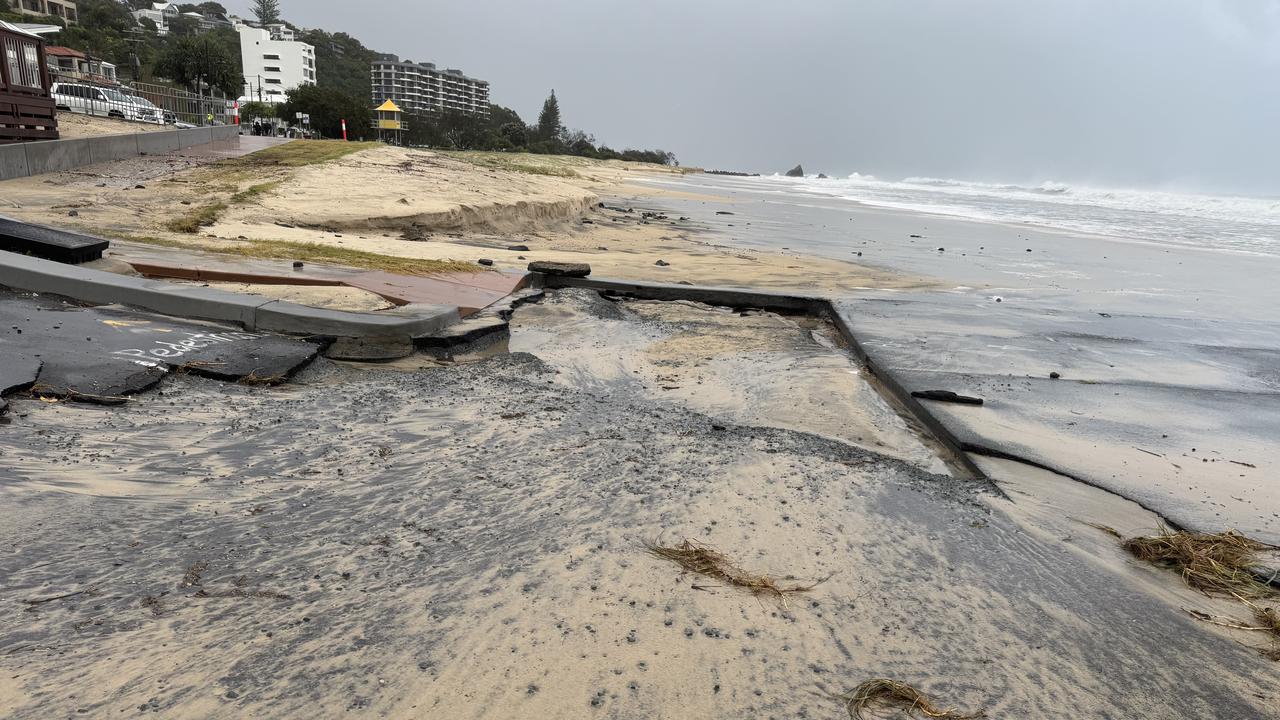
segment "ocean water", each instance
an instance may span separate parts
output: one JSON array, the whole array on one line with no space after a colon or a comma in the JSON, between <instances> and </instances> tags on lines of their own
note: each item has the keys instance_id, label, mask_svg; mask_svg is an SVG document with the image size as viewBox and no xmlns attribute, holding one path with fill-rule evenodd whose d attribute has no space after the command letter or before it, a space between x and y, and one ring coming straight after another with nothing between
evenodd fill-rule
<instances>
[{"instance_id":1,"label":"ocean water","mask_svg":"<svg viewBox=\"0 0 1280 720\"><path fill-rule=\"evenodd\" d=\"M755 191L790 195L799 202L803 197L840 199L873 206L992 222L1023 224L1139 241L1280 256L1280 197L1217 196L1148 190L1106 189L1047 183L1032 187L921 177L892 181L856 173L846 178L764 176L755 178L734 178Z\"/></svg>"}]
</instances>

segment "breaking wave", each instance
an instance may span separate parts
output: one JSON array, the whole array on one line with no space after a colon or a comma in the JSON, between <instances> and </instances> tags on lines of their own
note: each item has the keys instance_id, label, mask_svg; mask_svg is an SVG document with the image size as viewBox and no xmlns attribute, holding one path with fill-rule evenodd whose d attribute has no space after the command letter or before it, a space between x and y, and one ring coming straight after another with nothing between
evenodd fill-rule
<instances>
[{"instance_id":1,"label":"breaking wave","mask_svg":"<svg viewBox=\"0 0 1280 720\"><path fill-rule=\"evenodd\" d=\"M1152 190L1094 188L1049 181L1034 185L1001 184L928 177L909 177L899 181L882 180L872 175L854 173L844 178L767 176L757 180L766 183L784 183L787 190L804 194L839 198L875 206L945 215L985 221L1031 224L1088 233L1178 244L1280 254L1280 198L1206 195Z\"/></svg>"}]
</instances>

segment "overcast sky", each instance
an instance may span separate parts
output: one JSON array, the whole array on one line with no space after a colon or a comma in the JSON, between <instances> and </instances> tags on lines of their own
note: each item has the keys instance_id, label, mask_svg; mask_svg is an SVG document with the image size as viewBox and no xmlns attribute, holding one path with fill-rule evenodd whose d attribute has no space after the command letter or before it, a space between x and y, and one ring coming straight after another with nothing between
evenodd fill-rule
<instances>
[{"instance_id":1,"label":"overcast sky","mask_svg":"<svg viewBox=\"0 0 1280 720\"><path fill-rule=\"evenodd\" d=\"M1280 194L1280 0L538 0L459 0L448 2L413 0L281 0L284 17L297 25L351 33L373 49L451 67L491 82L491 101L512 107L531 123L549 89L557 90L565 125L586 130L613 147L658 147L675 152L683 164L766 172L781 171L801 161L809 172L874 174L881 177L927 176L1014 182L1064 181L1109 186L1145 186ZM229 0L227 8L247 14L249 0Z\"/></svg>"}]
</instances>

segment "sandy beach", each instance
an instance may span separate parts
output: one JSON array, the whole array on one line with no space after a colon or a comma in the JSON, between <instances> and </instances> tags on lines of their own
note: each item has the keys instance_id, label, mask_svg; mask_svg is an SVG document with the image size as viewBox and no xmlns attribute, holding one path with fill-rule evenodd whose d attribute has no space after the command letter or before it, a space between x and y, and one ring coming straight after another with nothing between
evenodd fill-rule
<instances>
[{"instance_id":1,"label":"sandy beach","mask_svg":"<svg viewBox=\"0 0 1280 720\"><path fill-rule=\"evenodd\" d=\"M639 195L656 203L664 197L714 203L722 212L733 212L723 200L632 184L634 177L679 173L663 166L558 157L493 153L442 153L386 147L371 147L332 161L285 168L274 162L224 166L205 156L140 158L103 168L11 181L0 201L0 212L19 219L113 235L120 251L139 241L194 248L235 248L253 240L311 243L402 258L469 261L492 259L496 268L522 269L532 260L589 262L598 276L781 288L804 286L827 290L863 287L924 287L928 280L858 266L850 262L747 249L708 241L699 236L700 223L675 216L644 218L645 205L632 204L625 213L598 207L603 198ZM225 205L214 221L191 232L173 232L167 224L219 203ZM522 244L528 251L507 249Z\"/></svg>"},{"instance_id":2,"label":"sandy beach","mask_svg":"<svg viewBox=\"0 0 1280 720\"><path fill-rule=\"evenodd\" d=\"M0 712L13 717L156 715L161 717L614 718L849 718L841 695L869 678L894 678L921 688L942 705L1001 718L1280 718L1280 674L1268 637L1197 619L1241 617L1237 601L1188 588L1177 572L1134 559L1102 525L1128 536L1156 531L1165 520L1150 497L1083 476L1112 471L1108 458L1038 399L1069 412L1076 407L1025 382L982 375L1016 375L1075 325L1034 324L1068 314L1001 288L1015 314L974 320L975 299L939 270L858 264L857 247L819 253L797 241L816 231L759 209L759 200L686 181L671 168L568 158L370 148L303 162L291 149L232 164L199 157L151 157L3 184L0 214L112 236L107 266L137 255L252 263L254 248L338 248L371 263L409 259L517 269L534 260L589 262L595 277L797 291L840 299L882 366L911 381L987 395L986 407L936 410L961 427L996 429L1014 436L978 441L1028 442L1004 456L974 454L987 479L953 473L928 432L898 410L827 319L679 301L642 301L581 289L556 290L514 311L508 337L444 360L418 354L383 365L318 359L287 382L267 388L178 374L115 408L16 396L1 434L0 591L11 609L0 623ZM747 572L794 591L770 594L688 571L651 551L687 540L708 544ZM219 285L333 307L376 309L376 296L344 289ZM1118 368L1105 385L1076 367L1078 397L1130 391ZM1079 481L1055 472L1062 447L1079 456ZM990 352L999 337L1020 351Z\"/></svg>"}]
</instances>

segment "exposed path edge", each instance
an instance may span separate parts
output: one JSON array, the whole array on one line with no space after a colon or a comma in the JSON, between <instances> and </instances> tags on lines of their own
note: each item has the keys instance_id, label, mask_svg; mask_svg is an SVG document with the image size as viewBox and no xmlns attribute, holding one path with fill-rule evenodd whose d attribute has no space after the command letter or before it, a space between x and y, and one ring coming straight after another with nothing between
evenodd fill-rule
<instances>
[{"instance_id":1,"label":"exposed path edge","mask_svg":"<svg viewBox=\"0 0 1280 720\"><path fill-rule=\"evenodd\" d=\"M411 338L436 332L460 320L457 308L445 305L413 304L378 313L362 313L316 308L283 301L202 287L174 285L166 282L116 274L0 251L0 284L14 289L59 295L89 303L128 305L171 316L236 323L250 330L265 330L290 334L364 338Z\"/></svg>"}]
</instances>

